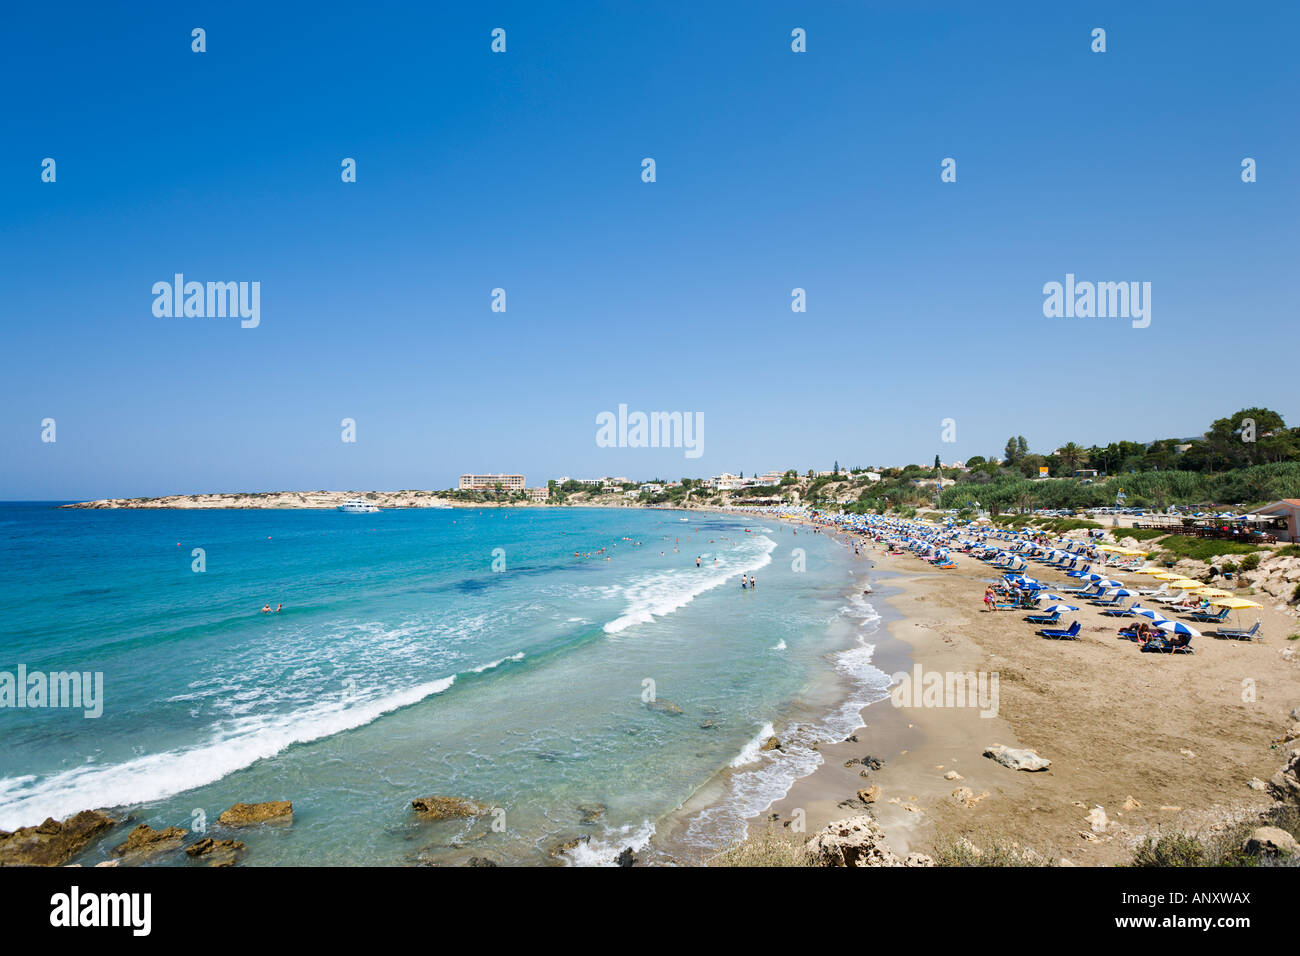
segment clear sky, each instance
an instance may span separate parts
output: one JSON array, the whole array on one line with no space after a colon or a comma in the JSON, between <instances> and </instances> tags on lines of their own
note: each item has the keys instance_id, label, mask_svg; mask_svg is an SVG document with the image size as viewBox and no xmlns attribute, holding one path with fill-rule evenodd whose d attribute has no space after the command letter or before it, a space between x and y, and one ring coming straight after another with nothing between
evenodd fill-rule
<instances>
[{"instance_id":1,"label":"clear sky","mask_svg":"<svg viewBox=\"0 0 1300 956\"><path fill-rule=\"evenodd\" d=\"M1264 404L1300 421L1296 368L1300 66L1300 3L549 3L273 4L11 4L0 41L0 282L3 319L0 498L79 498L229 490L446 488L463 471L523 471L532 485L558 475L651 477L951 460L999 453L1008 434L1024 434L1033 449L1194 434L1237 408ZM261 282L261 325L248 330L232 319L155 317L151 286L180 272L189 280ZM687 460L681 449L598 448L595 417L618 406L704 414L704 456ZM1044 318L1044 282L1079 280L1151 282L1151 326L1114 318ZM341 182L342 158L357 159L357 183ZM939 181L944 157L957 159L957 182ZM1258 182L1241 182L1242 158L1257 160ZM206 29L207 53L191 52L192 28ZM791 312L793 288L806 289L807 313ZM341 441L341 419L356 419L357 442ZM793 28L807 30L807 53L791 51ZM491 52L491 30L506 29L506 53ZM942 419L955 419L957 442L941 443ZM1093 28L1106 29L1106 53L1091 52ZM657 182L642 182L642 158L655 158ZM43 158L56 159L56 182L41 182ZM490 311L495 287L506 289L506 313ZM55 419L57 442L41 442L44 418Z\"/></svg>"}]
</instances>

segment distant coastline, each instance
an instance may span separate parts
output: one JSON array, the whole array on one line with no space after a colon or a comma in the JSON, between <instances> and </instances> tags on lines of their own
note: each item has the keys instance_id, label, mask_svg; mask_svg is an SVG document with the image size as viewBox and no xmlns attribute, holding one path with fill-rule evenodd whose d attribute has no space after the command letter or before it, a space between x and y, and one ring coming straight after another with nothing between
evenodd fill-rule
<instances>
[{"instance_id":1,"label":"distant coastline","mask_svg":"<svg viewBox=\"0 0 1300 956\"><path fill-rule=\"evenodd\" d=\"M111 498L61 504L60 508L85 509L335 509L349 499L359 497L382 509L445 508L550 507L591 506L621 508L661 507L629 499L576 495L559 504L524 500L478 501L459 500L436 491L422 490L405 490L394 492L321 491L246 493L218 493L131 498Z\"/></svg>"}]
</instances>

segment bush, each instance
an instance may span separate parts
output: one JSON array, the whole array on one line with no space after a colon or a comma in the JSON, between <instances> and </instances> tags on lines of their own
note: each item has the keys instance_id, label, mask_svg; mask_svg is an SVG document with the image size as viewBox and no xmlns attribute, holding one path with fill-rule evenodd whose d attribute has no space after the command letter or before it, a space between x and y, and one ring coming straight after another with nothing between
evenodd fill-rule
<instances>
[{"instance_id":1,"label":"bush","mask_svg":"<svg viewBox=\"0 0 1300 956\"><path fill-rule=\"evenodd\" d=\"M711 867L812 867L817 865L812 854L807 850L805 844L773 827L769 827L760 833L752 836L709 859L706 864Z\"/></svg>"},{"instance_id":2,"label":"bush","mask_svg":"<svg viewBox=\"0 0 1300 956\"><path fill-rule=\"evenodd\" d=\"M1197 838L1184 834L1175 833L1162 835L1157 838L1146 837L1135 851L1130 865L1136 867L1196 867L1206 865L1207 852L1205 846Z\"/></svg>"},{"instance_id":3,"label":"bush","mask_svg":"<svg viewBox=\"0 0 1300 956\"><path fill-rule=\"evenodd\" d=\"M1244 571L1251 571L1257 569L1260 563L1260 556L1257 552L1246 555L1240 562L1240 568Z\"/></svg>"},{"instance_id":4,"label":"bush","mask_svg":"<svg viewBox=\"0 0 1300 956\"><path fill-rule=\"evenodd\" d=\"M979 847L964 838L943 842L936 847L933 856L936 866L949 867L1025 867L1053 865L1053 861L1042 858L1037 854L1014 843L1008 844L997 842Z\"/></svg>"}]
</instances>

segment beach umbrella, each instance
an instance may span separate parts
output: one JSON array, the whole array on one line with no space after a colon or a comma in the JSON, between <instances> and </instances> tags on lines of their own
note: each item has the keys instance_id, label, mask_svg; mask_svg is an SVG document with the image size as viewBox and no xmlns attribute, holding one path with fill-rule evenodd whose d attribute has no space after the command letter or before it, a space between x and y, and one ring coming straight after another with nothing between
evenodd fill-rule
<instances>
[{"instance_id":1,"label":"beach umbrella","mask_svg":"<svg viewBox=\"0 0 1300 956\"><path fill-rule=\"evenodd\" d=\"M1110 591L1109 594L1123 598L1124 597L1133 596L1136 592L1131 591L1121 587Z\"/></svg>"},{"instance_id":2,"label":"beach umbrella","mask_svg":"<svg viewBox=\"0 0 1300 956\"><path fill-rule=\"evenodd\" d=\"M1076 611L1079 609L1078 607L1063 603L1051 605L1045 608L1044 611L1048 613L1064 613Z\"/></svg>"},{"instance_id":3,"label":"beach umbrella","mask_svg":"<svg viewBox=\"0 0 1300 956\"><path fill-rule=\"evenodd\" d=\"M1180 590L1184 589L1189 590L1195 590L1204 586L1201 582L1191 579L1183 578L1170 581L1170 588Z\"/></svg>"},{"instance_id":4,"label":"beach umbrella","mask_svg":"<svg viewBox=\"0 0 1300 956\"><path fill-rule=\"evenodd\" d=\"M1097 582L1105 589L1119 588L1123 587L1123 583L1118 581L1107 579L1102 579Z\"/></svg>"},{"instance_id":5,"label":"beach umbrella","mask_svg":"<svg viewBox=\"0 0 1300 956\"><path fill-rule=\"evenodd\" d=\"M1135 609L1134 613L1139 616L1145 617L1157 623L1170 620L1154 609L1140 608L1142 609Z\"/></svg>"},{"instance_id":6,"label":"beach umbrella","mask_svg":"<svg viewBox=\"0 0 1300 956\"><path fill-rule=\"evenodd\" d=\"M1179 621L1166 620L1156 624L1156 627L1169 633L1194 637L1200 636L1200 632Z\"/></svg>"},{"instance_id":7,"label":"beach umbrella","mask_svg":"<svg viewBox=\"0 0 1300 956\"><path fill-rule=\"evenodd\" d=\"M1197 591L1201 597L1214 597L1218 598L1225 597L1233 597L1232 592L1221 588L1211 587L1203 587Z\"/></svg>"},{"instance_id":8,"label":"beach umbrella","mask_svg":"<svg viewBox=\"0 0 1300 956\"><path fill-rule=\"evenodd\" d=\"M1239 597L1227 597L1217 599L1210 601L1211 605L1221 607L1227 607L1232 609L1257 608L1262 606L1258 603Z\"/></svg>"}]
</instances>

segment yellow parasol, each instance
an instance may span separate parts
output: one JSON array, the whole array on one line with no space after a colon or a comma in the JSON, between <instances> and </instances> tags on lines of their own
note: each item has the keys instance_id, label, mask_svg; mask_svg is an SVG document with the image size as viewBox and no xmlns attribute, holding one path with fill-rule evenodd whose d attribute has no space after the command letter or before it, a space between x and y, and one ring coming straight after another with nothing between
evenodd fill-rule
<instances>
[{"instance_id":1,"label":"yellow parasol","mask_svg":"<svg viewBox=\"0 0 1300 956\"><path fill-rule=\"evenodd\" d=\"M1215 599L1210 602L1213 606L1226 607L1233 609L1258 608L1262 606L1258 603L1239 597L1226 597Z\"/></svg>"}]
</instances>

